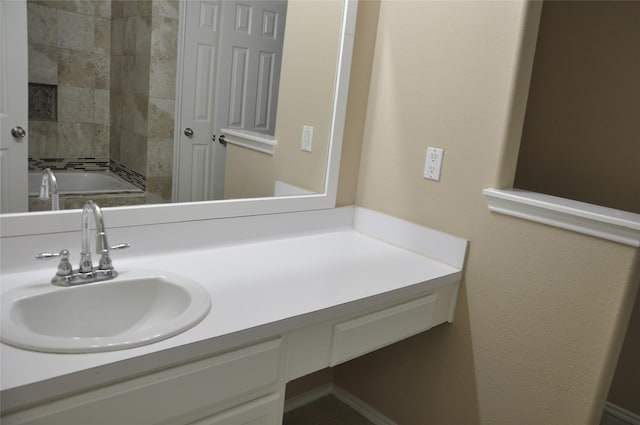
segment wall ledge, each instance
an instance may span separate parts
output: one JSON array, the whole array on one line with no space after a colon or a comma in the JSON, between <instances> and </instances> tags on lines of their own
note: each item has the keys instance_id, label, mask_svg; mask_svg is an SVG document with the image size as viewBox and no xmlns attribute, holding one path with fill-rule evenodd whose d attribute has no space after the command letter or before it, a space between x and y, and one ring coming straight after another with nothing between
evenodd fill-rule
<instances>
[{"instance_id":1,"label":"wall ledge","mask_svg":"<svg viewBox=\"0 0 640 425\"><path fill-rule=\"evenodd\" d=\"M273 155L277 144L277 142L273 136L251 131L238 129L221 129L221 132L225 135L226 142L271 155Z\"/></svg>"},{"instance_id":2,"label":"wall ledge","mask_svg":"<svg viewBox=\"0 0 640 425\"><path fill-rule=\"evenodd\" d=\"M539 193L516 189L495 189L489 188L482 191L487 200L490 211L508 215L612 241L635 247L640 247L640 214L605 207Z\"/></svg>"}]
</instances>

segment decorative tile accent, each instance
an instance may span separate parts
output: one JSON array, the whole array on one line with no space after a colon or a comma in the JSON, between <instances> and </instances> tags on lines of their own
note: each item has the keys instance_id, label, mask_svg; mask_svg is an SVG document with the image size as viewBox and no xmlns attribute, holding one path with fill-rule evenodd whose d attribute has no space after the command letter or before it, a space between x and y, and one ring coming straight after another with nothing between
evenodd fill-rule
<instances>
[{"instance_id":1,"label":"decorative tile accent","mask_svg":"<svg viewBox=\"0 0 640 425\"><path fill-rule=\"evenodd\" d=\"M143 190L146 190L146 177L143 175L129 168L124 165L113 160L109 160L109 170L130 183Z\"/></svg>"},{"instance_id":2,"label":"decorative tile accent","mask_svg":"<svg viewBox=\"0 0 640 425\"><path fill-rule=\"evenodd\" d=\"M44 84L29 83L29 120L40 121L57 121L57 86Z\"/></svg>"},{"instance_id":3,"label":"decorative tile accent","mask_svg":"<svg viewBox=\"0 0 640 425\"><path fill-rule=\"evenodd\" d=\"M41 171L47 168L49 168L55 171L70 171L74 170L81 171L109 171L109 160L104 158L92 158L28 158L28 169L31 171Z\"/></svg>"},{"instance_id":4,"label":"decorative tile accent","mask_svg":"<svg viewBox=\"0 0 640 425\"><path fill-rule=\"evenodd\" d=\"M93 158L89 157L83 158L30 158L28 160L28 169L31 171L41 171L47 168L57 171L111 171L142 190L146 190L146 177L113 160L102 158Z\"/></svg>"}]
</instances>

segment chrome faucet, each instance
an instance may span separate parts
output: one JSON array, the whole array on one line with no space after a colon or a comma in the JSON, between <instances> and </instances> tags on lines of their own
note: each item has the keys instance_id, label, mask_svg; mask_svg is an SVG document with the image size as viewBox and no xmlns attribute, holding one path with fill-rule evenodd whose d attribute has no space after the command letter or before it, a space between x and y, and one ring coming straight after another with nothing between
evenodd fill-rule
<instances>
[{"instance_id":1,"label":"chrome faucet","mask_svg":"<svg viewBox=\"0 0 640 425\"><path fill-rule=\"evenodd\" d=\"M93 201L89 199L84 206L82 213L82 227L81 225L82 237L79 271L83 273L93 272L93 266L91 256L89 238L89 221L90 213L93 213L96 229L96 253L102 255L99 265L99 270L113 270L109 253L109 247L105 231L103 214L100 207Z\"/></svg>"},{"instance_id":2,"label":"chrome faucet","mask_svg":"<svg viewBox=\"0 0 640 425\"><path fill-rule=\"evenodd\" d=\"M59 199L57 179L54 173L50 168L43 169L41 184L39 199L44 200L49 199L51 194L51 209L55 211L59 209Z\"/></svg>"},{"instance_id":3,"label":"chrome faucet","mask_svg":"<svg viewBox=\"0 0 640 425\"><path fill-rule=\"evenodd\" d=\"M69 253L66 249L56 253L49 252L37 254L36 259L45 259L57 257L62 257L56 274L52 280L52 284L59 286L73 286L81 284L102 281L112 279L116 277L117 273L113 267L110 255L110 250L129 248L128 242L109 247L105 230L104 219L101 208L93 201L89 199L84 206L82 213L81 236L82 234L79 270L73 270L68 259ZM94 267L92 262L89 238L89 221L91 215L93 215L96 227L96 247L95 252L101 255L98 266Z\"/></svg>"}]
</instances>

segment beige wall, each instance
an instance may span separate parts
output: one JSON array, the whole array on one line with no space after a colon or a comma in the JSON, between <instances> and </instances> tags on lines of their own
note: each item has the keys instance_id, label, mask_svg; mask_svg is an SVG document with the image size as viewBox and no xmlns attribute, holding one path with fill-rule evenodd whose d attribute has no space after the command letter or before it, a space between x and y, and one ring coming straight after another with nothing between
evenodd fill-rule
<instances>
[{"instance_id":1,"label":"beige wall","mask_svg":"<svg viewBox=\"0 0 640 425\"><path fill-rule=\"evenodd\" d=\"M542 13L531 86L515 184L516 187L640 213L640 122L639 118L640 102L640 1L552 1L544 4Z\"/></svg>"},{"instance_id":2,"label":"beige wall","mask_svg":"<svg viewBox=\"0 0 640 425\"><path fill-rule=\"evenodd\" d=\"M489 212L481 192L484 187L509 187L514 176L541 4L533 3L528 15L525 2L436 2L388 0L381 3L357 184L356 204L470 239L470 249L454 322L336 368L333 381L402 424L457 423L530 424L575 424L598 423L639 281L631 272L639 260L637 249ZM437 146L445 149L442 179L439 183L422 179L426 147ZM341 193L347 194L355 179L346 175L340 182Z\"/></svg>"},{"instance_id":3,"label":"beige wall","mask_svg":"<svg viewBox=\"0 0 640 425\"><path fill-rule=\"evenodd\" d=\"M276 124L276 139L278 143L274 157L276 179L315 192L324 192L329 135L338 55L337 51L343 6L343 0L305 1L289 1L287 8L287 19ZM300 150L303 125L314 126L312 153Z\"/></svg>"},{"instance_id":4,"label":"beige wall","mask_svg":"<svg viewBox=\"0 0 640 425\"><path fill-rule=\"evenodd\" d=\"M226 157L224 195L224 199L234 199L264 197L269 197L274 195L274 184L275 180L273 156L260 152L235 145L228 144L226 150Z\"/></svg>"},{"instance_id":5,"label":"beige wall","mask_svg":"<svg viewBox=\"0 0 640 425\"><path fill-rule=\"evenodd\" d=\"M357 181L359 169L368 99L371 73L377 31L380 2L376 0L371 0L358 3L357 21L350 79L345 128L344 130L336 205L341 206L353 205L355 201L357 188Z\"/></svg>"},{"instance_id":6,"label":"beige wall","mask_svg":"<svg viewBox=\"0 0 640 425\"><path fill-rule=\"evenodd\" d=\"M627 410L640 415L640 365L639 361L640 357L640 291L637 296L629 324L627 330L623 346L615 371L613 380L608 397L608 401ZM636 263L635 279L640 281L640 263Z\"/></svg>"}]
</instances>

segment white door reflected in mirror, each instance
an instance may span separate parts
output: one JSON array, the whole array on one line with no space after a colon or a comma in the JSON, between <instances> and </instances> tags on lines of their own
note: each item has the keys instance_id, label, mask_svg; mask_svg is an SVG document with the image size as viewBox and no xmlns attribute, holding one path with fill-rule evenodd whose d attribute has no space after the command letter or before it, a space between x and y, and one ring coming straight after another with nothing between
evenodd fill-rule
<instances>
[{"instance_id":1,"label":"white door reflected in mirror","mask_svg":"<svg viewBox=\"0 0 640 425\"><path fill-rule=\"evenodd\" d=\"M27 42L26 9L17 2L8 2L2 1L0 5L0 75L9 77L0 79L0 98L12 100L9 102L0 100L0 213L22 212L27 210L27 154L28 150L27 121ZM12 42L6 42L11 34Z\"/></svg>"}]
</instances>

